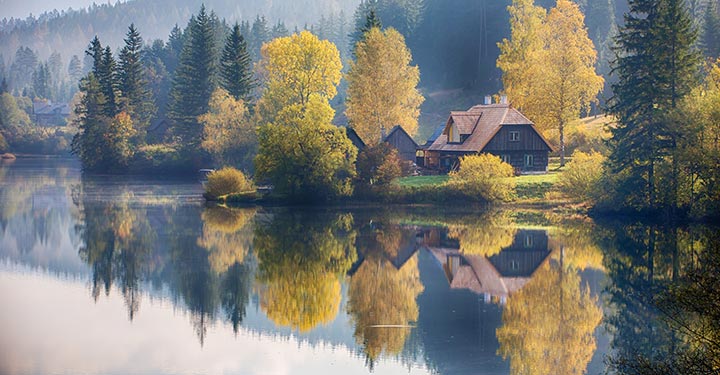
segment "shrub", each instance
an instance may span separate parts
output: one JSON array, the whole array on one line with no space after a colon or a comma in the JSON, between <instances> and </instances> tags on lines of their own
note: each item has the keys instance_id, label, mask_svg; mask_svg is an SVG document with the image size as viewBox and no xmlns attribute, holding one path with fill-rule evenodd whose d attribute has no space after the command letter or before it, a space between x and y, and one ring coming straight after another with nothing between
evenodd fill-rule
<instances>
[{"instance_id":1,"label":"shrub","mask_svg":"<svg viewBox=\"0 0 720 375\"><path fill-rule=\"evenodd\" d=\"M242 172L232 167L226 167L208 174L208 180L205 186L206 194L211 197L215 198L229 194L245 192L254 189L252 182L246 178Z\"/></svg>"},{"instance_id":2,"label":"shrub","mask_svg":"<svg viewBox=\"0 0 720 375\"><path fill-rule=\"evenodd\" d=\"M468 155L460 158L459 170L455 172L451 172L448 184L449 188L466 197L474 200L483 201L509 201L514 197L515 185L513 166L503 162L499 157L488 154L481 154L479 155Z\"/></svg>"},{"instance_id":3,"label":"shrub","mask_svg":"<svg viewBox=\"0 0 720 375\"><path fill-rule=\"evenodd\" d=\"M384 142L373 146L369 146L364 149L358 154L356 166L357 172L357 179L360 184L366 186L387 186L395 179L401 176L402 172L401 163L396 149Z\"/></svg>"},{"instance_id":4,"label":"shrub","mask_svg":"<svg viewBox=\"0 0 720 375\"><path fill-rule=\"evenodd\" d=\"M581 200L592 200L594 196L603 173L603 166L605 157L599 153L595 152L589 154L579 151L572 153L572 159L567 164L563 173L559 175L557 186L561 192L574 199Z\"/></svg>"}]
</instances>

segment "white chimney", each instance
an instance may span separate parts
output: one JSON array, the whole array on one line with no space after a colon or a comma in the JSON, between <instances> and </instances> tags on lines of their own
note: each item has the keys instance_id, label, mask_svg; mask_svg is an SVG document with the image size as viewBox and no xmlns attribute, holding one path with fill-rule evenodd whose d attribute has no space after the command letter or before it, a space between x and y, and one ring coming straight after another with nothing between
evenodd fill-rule
<instances>
[{"instance_id":1,"label":"white chimney","mask_svg":"<svg viewBox=\"0 0 720 375\"><path fill-rule=\"evenodd\" d=\"M500 104L508 104L508 100L507 95L502 95L500 98Z\"/></svg>"},{"instance_id":2,"label":"white chimney","mask_svg":"<svg viewBox=\"0 0 720 375\"><path fill-rule=\"evenodd\" d=\"M492 104L492 97L490 95L486 95L484 98L484 105L488 105Z\"/></svg>"}]
</instances>

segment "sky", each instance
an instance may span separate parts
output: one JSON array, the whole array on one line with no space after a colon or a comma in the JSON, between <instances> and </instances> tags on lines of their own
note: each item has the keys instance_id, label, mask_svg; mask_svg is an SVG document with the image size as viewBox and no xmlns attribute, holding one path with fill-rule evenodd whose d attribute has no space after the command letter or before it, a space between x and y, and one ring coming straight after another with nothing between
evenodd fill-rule
<instances>
[{"instance_id":1,"label":"sky","mask_svg":"<svg viewBox=\"0 0 720 375\"><path fill-rule=\"evenodd\" d=\"M74 9L84 8L95 3L100 4L108 2L108 0L21 0L0 0L0 19L13 17L18 18L25 18L31 14L38 15L46 11L50 11L54 9L61 10L65 10L71 7ZM111 3L115 3L115 0L112 0Z\"/></svg>"}]
</instances>

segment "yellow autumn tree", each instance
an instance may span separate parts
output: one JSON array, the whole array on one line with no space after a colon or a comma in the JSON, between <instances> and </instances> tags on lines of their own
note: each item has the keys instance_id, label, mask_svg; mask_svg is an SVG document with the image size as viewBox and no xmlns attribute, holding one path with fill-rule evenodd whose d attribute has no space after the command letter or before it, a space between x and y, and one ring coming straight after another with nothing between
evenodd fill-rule
<instances>
[{"instance_id":1,"label":"yellow autumn tree","mask_svg":"<svg viewBox=\"0 0 720 375\"><path fill-rule=\"evenodd\" d=\"M407 337L411 331L411 324L418 320L419 311L416 298L424 289L420 279L416 255L409 259L399 270L394 267L392 263L378 253L367 257L351 279L348 294L348 311L352 318L355 325L355 337L357 342L364 347L365 352L369 359L374 360L384 353L388 355L395 355L401 352Z\"/></svg>"},{"instance_id":2,"label":"yellow autumn tree","mask_svg":"<svg viewBox=\"0 0 720 375\"><path fill-rule=\"evenodd\" d=\"M206 151L219 163L239 166L246 172L252 168L252 162L257 146L254 123L250 117L244 101L236 99L223 89L219 88L213 92L209 104L209 111L198 118L199 122L203 125L203 140L200 146Z\"/></svg>"},{"instance_id":3,"label":"yellow autumn tree","mask_svg":"<svg viewBox=\"0 0 720 375\"><path fill-rule=\"evenodd\" d=\"M411 136L416 134L418 126L418 118L424 98L417 88L419 80L419 67L410 65L412 58L411 53L405 44L404 37L392 27L382 31L375 26L365 34L364 39L358 42L355 49L356 61L351 63L346 78L348 82L348 93L346 114L350 123L364 141L372 146L380 141L382 127L388 130L395 125L401 125Z\"/></svg>"},{"instance_id":4,"label":"yellow autumn tree","mask_svg":"<svg viewBox=\"0 0 720 375\"><path fill-rule=\"evenodd\" d=\"M328 101L336 95L336 87L340 80L342 66L337 48L330 42L320 40L310 32L304 31L299 34L275 39L262 47L262 59L259 63L266 89L258 103L258 114L261 122L258 131L259 149L255 161L256 179L270 181L274 186L274 191L291 199L325 199L329 197L352 194L352 179L355 174L354 162L358 152L343 130L331 124L334 112Z\"/></svg>"},{"instance_id":5,"label":"yellow autumn tree","mask_svg":"<svg viewBox=\"0 0 720 375\"><path fill-rule=\"evenodd\" d=\"M329 102L337 93L337 87L342 77L342 65L339 52L335 45L326 40L321 40L316 36L308 31L304 31L287 37L277 38L263 45L261 51L261 59L258 64L261 80L265 88L257 105L262 124L275 122L276 116L286 108L292 105L299 105L304 108L314 98L319 99L329 107Z\"/></svg>"},{"instance_id":6,"label":"yellow autumn tree","mask_svg":"<svg viewBox=\"0 0 720 375\"><path fill-rule=\"evenodd\" d=\"M533 375L556 374L580 375L585 373L596 347L594 332L602 318L602 311L597 304L597 298L592 297L588 288L581 287L581 279L577 270L551 262L542 265L536 272L533 277L521 290L510 297L503 313L503 326L497 329L496 334L500 343L499 353L505 359L510 358L511 374Z\"/></svg>"},{"instance_id":7,"label":"yellow autumn tree","mask_svg":"<svg viewBox=\"0 0 720 375\"><path fill-rule=\"evenodd\" d=\"M538 125L544 133L556 132L559 139L562 166L565 162L564 156L565 144L565 127L571 121L579 118L582 111L587 110L603 87L604 79L595 72L597 54L584 22L584 16L578 5L569 0L558 0L557 5L544 16L544 10L534 5L532 0L516 0L509 9L511 14L511 40L505 40L500 44L501 52L497 62L498 67L503 71L503 83L511 103Z\"/></svg>"},{"instance_id":8,"label":"yellow autumn tree","mask_svg":"<svg viewBox=\"0 0 720 375\"><path fill-rule=\"evenodd\" d=\"M557 130L559 137L561 166L565 165L565 127L571 121L579 118L583 110L588 110L590 105L603 88L604 79L595 72L597 53L592 41L589 37L584 21L584 16L577 4L569 0L558 0L556 7L552 8L547 16L544 32L545 49L541 59L545 62L537 65L539 77L543 77L535 95L543 99L544 105L535 113L527 114L543 128Z\"/></svg>"},{"instance_id":9,"label":"yellow autumn tree","mask_svg":"<svg viewBox=\"0 0 720 375\"><path fill-rule=\"evenodd\" d=\"M511 37L497 44L501 51L496 64L503 72L502 79L505 93L513 106L523 111L534 105L533 100L537 99L533 95L534 87L538 78L535 73L535 68L538 63L538 53L543 49L542 30L546 12L544 8L534 5L534 0L513 0L508 9L510 15Z\"/></svg>"}]
</instances>

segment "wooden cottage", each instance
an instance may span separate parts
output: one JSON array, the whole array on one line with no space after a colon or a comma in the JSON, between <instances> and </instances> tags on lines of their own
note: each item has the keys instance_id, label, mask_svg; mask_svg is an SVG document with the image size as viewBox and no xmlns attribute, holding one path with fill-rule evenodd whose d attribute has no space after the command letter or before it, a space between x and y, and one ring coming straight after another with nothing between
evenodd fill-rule
<instances>
[{"instance_id":1,"label":"wooden cottage","mask_svg":"<svg viewBox=\"0 0 720 375\"><path fill-rule=\"evenodd\" d=\"M501 157L504 161L510 164L519 172L546 172L548 167L548 154L553 150L551 146L535 127L533 123L517 110L506 104L486 104L474 106L466 111L451 112L442 132L429 146L424 149L425 167L446 172L457 168L459 157L470 154L487 153Z\"/></svg>"},{"instance_id":2,"label":"wooden cottage","mask_svg":"<svg viewBox=\"0 0 720 375\"><path fill-rule=\"evenodd\" d=\"M400 159L414 163L416 160L416 154L419 147L417 143L413 139L400 125L396 125L382 140L397 149Z\"/></svg>"},{"instance_id":3,"label":"wooden cottage","mask_svg":"<svg viewBox=\"0 0 720 375\"><path fill-rule=\"evenodd\" d=\"M358 152L362 151L366 146L366 144L352 127L346 127L346 134L349 139L352 143L358 150Z\"/></svg>"}]
</instances>

